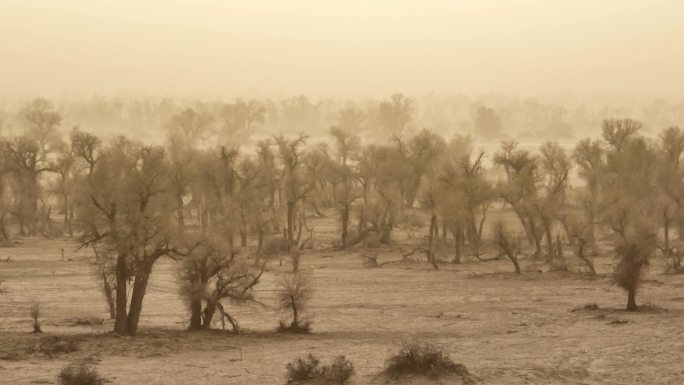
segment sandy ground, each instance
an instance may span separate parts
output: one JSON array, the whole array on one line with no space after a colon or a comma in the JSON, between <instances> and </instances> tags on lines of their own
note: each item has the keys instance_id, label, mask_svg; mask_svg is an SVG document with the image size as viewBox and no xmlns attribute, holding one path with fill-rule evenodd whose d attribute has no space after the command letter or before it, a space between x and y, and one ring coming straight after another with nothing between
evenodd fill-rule
<instances>
[{"instance_id":1,"label":"sandy ground","mask_svg":"<svg viewBox=\"0 0 684 385\"><path fill-rule=\"evenodd\" d=\"M84 251L74 252L74 244L68 241L24 238L16 246L0 249L0 260L11 256L10 262L0 262L0 278L7 293L0 296L0 384L53 384L60 369L71 362L86 362L97 366L99 372L114 384L285 384L285 363L310 352L326 360L343 354L355 364L356 374L351 384L374 383L388 355L397 350L402 338L420 338L443 346L455 361L463 364L485 384L684 384L684 276L662 275L659 264L652 266L637 300L651 306L635 314L622 311L627 296L610 280L613 259L607 255L596 260L600 278L569 272L540 272L539 266L524 260L524 275L511 274L512 265L505 260L488 262L469 261L461 265L446 264L437 272L423 262L391 264L378 268L364 268L358 251L307 250L302 266L313 271L316 293L307 316L313 321L313 334L302 336L280 335L273 332L281 315L271 307L230 305L230 310L247 331L239 337L227 332L185 332L187 312L177 293L174 260L161 260L155 267L143 310L140 335L135 338L119 338L108 333L113 325L106 319L103 325L75 326L74 318L107 318L105 303L87 264ZM290 266L273 261L256 295L265 305L273 304L274 283ZM39 351L39 346L55 336L76 340L77 352L49 356ZM42 304L44 334L30 334L29 310L36 301ZM396 247L381 249L380 262L401 258ZM334 225L316 227L334 236ZM587 303L598 303L598 310L583 309ZM66 261L61 256L60 248L66 248Z\"/></svg>"}]
</instances>

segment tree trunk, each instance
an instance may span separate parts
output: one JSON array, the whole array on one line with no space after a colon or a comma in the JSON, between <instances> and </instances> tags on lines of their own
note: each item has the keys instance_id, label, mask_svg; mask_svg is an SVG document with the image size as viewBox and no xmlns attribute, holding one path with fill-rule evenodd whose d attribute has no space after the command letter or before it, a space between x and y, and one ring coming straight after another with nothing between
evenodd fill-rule
<instances>
[{"instance_id":1,"label":"tree trunk","mask_svg":"<svg viewBox=\"0 0 684 385\"><path fill-rule=\"evenodd\" d=\"M631 287L628 291L628 300L626 310L629 311L635 311L639 308L638 307L636 303L636 289Z\"/></svg>"},{"instance_id":2,"label":"tree trunk","mask_svg":"<svg viewBox=\"0 0 684 385\"><path fill-rule=\"evenodd\" d=\"M578 239L576 240L577 246L576 244L577 255L588 267L593 275L596 275L596 271L593 262L590 258L586 256L584 252L586 244L586 241L583 239Z\"/></svg>"},{"instance_id":3,"label":"tree trunk","mask_svg":"<svg viewBox=\"0 0 684 385\"><path fill-rule=\"evenodd\" d=\"M453 263L457 264L461 264L462 244L462 233L460 229L460 225L454 225L452 228L452 233L454 240L454 244L455 248L454 251L455 253Z\"/></svg>"},{"instance_id":4,"label":"tree trunk","mask_svg":"<svg viewBox=\"0 0 684 385\"><path fill-rule=\"evenodd\" d=\"M202 327L205 329L209 329L211 326L212 320L216 310L216 300L212 298L211 298L207 300L207 303L203 313L203 322Z\"/></svg>"},{"instance_id":5,"label":"tree trunk","mask_svg":"<svg viewBox=\"0 0 684 385\"><path fill-rule=\"evenodd\" d=\"M63 223L66 227L68 225L69 213L68 206L69 208L69 203L68 194L65 193L63 197L63 206L64 218Z\"/></svg>"},{"instance_id":6,"label":"tree trunk","mask_svg":"<svg viewBox=\"0 0 684 385\"><path fill-rule=\"evenodd\" d=\"M511 260L514 265L515 273L517 274L521 274L521 269L518 261L517 256L511 255L509 255L509 259Z\"/></svg>"},{"instance_id":7,"label":"tree trunk","mask_svg":"<svg viewBox=\"0 0 684 385\"><path fill-rule=\"evenodd\" d=\"M240 228L241 247L246 247L247 245L247 225L243 210L240 210L241 227Z\"/></svg>"},{"instance_id":8,"label":"tree trunk","mask_svg":"<svg viewBox=\"0 0 684 385\"><path fill-rule=\"evenodd\" d=\"M264 232L262 224L258 224L257 229L258 238L257 245L256 253L257 259L262 255L264 236Z\"/></svg>"},{"instance_id":9,"label":"tree trunk","mask_svg":"<svg viewBox=\"0 0 684 385\"><path fill-rule=\"evenodd\" d=\"M184 217L184 208L183 197L181 192L177 192L176 194L177 216L177 222L179 229L179 233L183 234L182 233L184 229L185 222Z\"/></svg>"},{"instance_id":10,"label":"tree trunk","mask_svg":"<svg viewBox=\"0 0 684 385\"><path fill-rule=\"evenodd\" d=\"M71 203L69 207L69 219L67 225L68 232L70 237L73 237L73 220L74 214L73 203Z\"/></svg>"},{"instance_id":11,"label":"tree trunk","mask_svg":"<svg viewBox=\"0 0 684 385\"><path fill-rule=\"evenodd\" d=\"M199 299L192 299L190 305L190 309L191 313L189 330L198 330L202 328L202 301Z\"/></svg>"},{"instance_id":12,"label":"tree trunk","mask_svg":"<svg viewBox=\"0 0 684 385\"><path fill-rule=\"evenodd\" d=\"M530 246L535 244L535 238L533 234L533 231L529 222L528 221L516 205L512 205L514 211L518 217L525 231L528 241L528 243Z\"/></svg>"},{"instance_id":13,"label":"tree trunk","mask_svg":"<svg viewBox=\"0 0 684 385\"><path fill-rule=\"evenodd\" d=\"M341 249L346 249L347 245L348 230L349 220L349 204L345 203L342 210L341 217L342 226L341 243Z\"/></svg>"},{"instance_id":14,"label":"tree trunk","mask_svg":"<svg viewBox=\"0 0 684 385\"><path fill-rule=\"evenodd\" d=\"M547 242L547 246L548 260L550 262L554 261L556 255L554 247L554 241L552 236L551 227L549 223L545 223L545 230Z\"/></svg>"},{"instance_id":15,"label":"tree trunk","mask_svg":"<svg viewBox=\"0 0 684 385\"><path fill-rule=\"evenodd\" d=\"M671 254L669 238L669 234L670 220L667 214L666 208L663 212L664 224L664 248L665 258L669 258Z\"/></svg>"},{"instance_id":16,"label":"tree trunk","mask_svg":"<svg viewBox=\"0 0 684 385\"><path fill-rule=\"evenodd\" d=\"M106 273L102 273L103 283L103 290L106 297L110 314L110 319L116 319L116 300L114 295L115 289L109 281Z\"/></svg>"},{"instance_id":17,"label":"tree trunk","mask_svg":"<svg viewBox=\"0 0 684 385\"><path fill-rule=\"evenodd\" d=\"M433 213L431 217L430 224L428 239L428 243L427 254L428 262L436 269L438 269L438 265L437 265L435 256L434 247L434 242L435 234L437 234L437 216Z\"/></svg>"},{"instance_id":18,"label":"tree trunk","mask_svg":"<svg viewBox=\"0 0 684 385\"><path fill-rule=\"evenodd\" d=\"M147 286L150 273L149 269L140 269L144 271L137 273L134 281L128 318L128 327L129 331L132 336L136 335L143 302Z\"/></svg>"},{"instance_id":19,"label":"tree trunk","mask_svg":"<svg viewBox=\"0 0 684 385\"><path fill-rule=\"evenodd\" d=\"M287 201L287 234L286 243L287 251L293 245L294 237L293 231L294 221L294 216L295 202Z\"/></svg>"},{"instance_id":20,"label":"tree trunk","mask_svg":"<svg viewBox=\"0 0 684 385\"><path fill-rule=\"evenodd\" d=\"M296 301L295 300L292 296L291 298L291 302L293 311L293 320L292 325L295 330L298 329L299 325L299 319L297 306L295 306Z\"/></svg>"},{"instance_id":21,"label":"tree trunk","mask_svg":"<svg viewBox=\"0 0 684 385\"><path fill-rule=\"evenodd\" d=\"M127 321L127 280L128 276L127 272L126 259L126 255L117 255L116 272L116 279L117 283L116 298L116 316L114 330L115 333L123 336L127 336L131 334L129 331Z\"/></svg>"}]
</instances>

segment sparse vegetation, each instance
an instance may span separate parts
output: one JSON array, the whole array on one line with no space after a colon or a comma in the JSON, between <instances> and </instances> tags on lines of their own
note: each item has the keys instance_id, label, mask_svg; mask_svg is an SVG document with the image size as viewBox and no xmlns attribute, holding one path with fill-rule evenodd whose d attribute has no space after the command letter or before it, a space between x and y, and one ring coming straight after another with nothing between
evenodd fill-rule
<instances>
[{"instance_id":1,"label":"sparse vegetation","mask_svg":"<svg viewBox=\"0 0 684 385\"><path fill-rule=\"evenodd\" d=\"M58 379L60 385L101 385L107 381L93 368L83 364L71 364L61 370L59 374Z\"/></svg>"},{"instance_id":2,"label":"sparse vegetation","mask_svg":"<svg viewBox=\"0 0 684 385\"><path fill-rule=\"evenodd\" d=\"M72 353L78 350L78 345L76 341L71 338L55 337L47 337L41 341L40 347L40 351L51 357L56 354L65 354Z\"/></svg>"},{"instance_id":3,"label":"sparse vegetation","mask_svg":"<svg viewBox=\"0 0 684 385\"><path fill-rule=\"evenodd\" d=\"M474 382L474 378L464 365L455 363L449 356L449 354L441 347L427 342L415 340L403 340L399 351L388 358L385 364L385 373L390 376L395 378L402 377L409 375L421 375L436 378L451 375L459 376L466 384Z\"/></svg>"},{"instance_id":4,"label":"sparse vegetation","mask_svg":"<svg viewBox=\"0 0 684 385\"><path fill-rule=\"evenodd\" d=\"M329 385L346 384L354 373L354 364L343 356L338 356L329 365L320 365L320 360L311 354L302 358L298 358L292 362L288 363L286 367L287 371L287 384L303 384L314 383L324 385Z\"/></svg>"},{"instance_id":5,"label":"sparse vegetation","mask_svg":"<svg viewBox=\"0 0 684 385\"><path fill-rule=\"evenodd\" d=\"M40 319L41 315L41 310L40 303L37 303L32 306L30 310L30 314L32 321L33 334L34 333L42 333L41 327L41 323Z\"/></svg>"}]
</instances>

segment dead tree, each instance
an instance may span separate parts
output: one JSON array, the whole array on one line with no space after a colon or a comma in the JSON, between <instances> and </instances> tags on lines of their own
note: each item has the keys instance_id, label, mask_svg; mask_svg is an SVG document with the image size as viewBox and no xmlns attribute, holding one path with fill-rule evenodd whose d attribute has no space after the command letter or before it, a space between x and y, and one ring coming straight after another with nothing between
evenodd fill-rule
<instances>
[{"instance_id":1,"label":"dead tree","mask_svg":"<svg viewBox=\"0 0 684 385\"><path fill-rule=\"evenodd\" d=\"M505 226L505 225L501 223L496 226L496 241L499 248L502 253L506 255L513 264L515 269L516 274L521 274L521 270L518 259L519 247L518 241L514 237Z\"/></svg>"},{"instance_id":2,"label":"dead tree","mask_svg":"<svg viewBox=\"0 0 684 385\"><path fill-rule=\"evenodd\" d=\"M278 306L282 311L292 311L292 319L289 324L282 321L278 330L281 332L305 333L310 331L310 323L302 318L302 314L312 297L314 290L308 275L303 273L293 273L284 277L279 283Z\"/></svg>"}]
</instances>

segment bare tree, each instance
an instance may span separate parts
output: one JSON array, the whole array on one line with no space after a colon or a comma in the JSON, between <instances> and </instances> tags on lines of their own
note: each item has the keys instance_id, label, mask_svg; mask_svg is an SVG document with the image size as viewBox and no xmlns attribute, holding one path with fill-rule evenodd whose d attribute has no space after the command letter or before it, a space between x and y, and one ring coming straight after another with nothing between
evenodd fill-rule
<instances>
[{"instance_id":1,"label":"bare tree","mask_svg":"<svg viewBox=\"0 0 684 385\"><path fill-rule=\"evenodd\" d=\"M30 314L32 321L33 333L42 333L41 326L40 318L41 316L41 310L40 305L41 304L37 303L32 306L30 310Z\"/></svg>"},{"instance_id":2,"label":"bare tree","mask_svg":"<svg viewBox=\"0 0 684 385\"><path fill-rule=\"evenodd\" d=\"M496 235L495 235L497 244L502 254L506 255L513 264L515 269L516 274L521 274L521 270L518 259L519 247L519 242L515 237L506 227L503 223L499 223L496 227Z\"/></svg>"},{"instance_id":3,"label":"bare tree","mask_svg":"<svg viewBox=\"0 0 684 385\"><path fill-rule=\"evenodd\" d=\"M216 312L220 313L221 321L224 326L226 319L231 325L234 332L240 333L240 327L238 321L226 310L221 300L228 299L233 303L237 302L252 301L254 297L253 289L258 283L265 269L265 264L255 268L248 263L245 257L236 252L223 240L215 235L203 235L200 239L190 241L194 243L187 246L193 250L184 259L179 271L179 277L181 284L181 293L188 302L190 310L190 329L206 329L210 328Z\"/></svg>"},{"instance_id":4,"label":"bare tree","mask_svg":"<svg viewBox=\"0 0 684 385\"><path fill-rule=\"evenodd\" d=\"M289 324L281 323L279 330L299 333L310 331L310 323L303 320L302 313L306 308L313 295L314 291L308 275L304 273L293 273L282 278L279 284L279 291L277 299L279 308L284 311L292 311L292 319Z\"/></svg>"}]
</instances>

